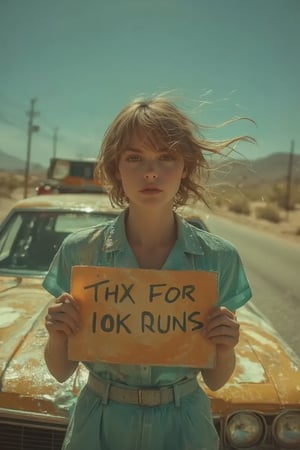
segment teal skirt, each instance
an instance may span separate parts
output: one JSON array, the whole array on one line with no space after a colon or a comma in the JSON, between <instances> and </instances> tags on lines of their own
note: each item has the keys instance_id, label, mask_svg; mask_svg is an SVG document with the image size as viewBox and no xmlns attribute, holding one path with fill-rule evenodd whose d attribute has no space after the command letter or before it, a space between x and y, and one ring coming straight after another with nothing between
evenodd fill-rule
<instances>
[{"instance_id":1,"label":"teal skirt","mask_svg":"<svg viewBox=\"0 0 300 450\"><path fill-rule=\"evenodd\" d=\"M190 395L181 398L178 406L172 403L166 405L151 407L137 406L110 401L106 404L86 385L80 393L76 405L72 414L62 449L67 450L218 450L219 446L218 435L214 427L210 407L210 401L200 387Z\"/></svg>"}]
</instances>

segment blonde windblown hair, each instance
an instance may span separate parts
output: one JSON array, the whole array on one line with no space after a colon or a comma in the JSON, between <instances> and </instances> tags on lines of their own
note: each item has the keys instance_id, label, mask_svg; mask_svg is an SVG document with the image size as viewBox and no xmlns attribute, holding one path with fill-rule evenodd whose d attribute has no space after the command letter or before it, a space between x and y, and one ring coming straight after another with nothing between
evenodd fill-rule
<instances>
[{"instance_id":1,"label":"blonde windblown hair","mask_svg":"<svg viewBox=\"0 0 300 450\"><path fill-rule=\"evenodd\" d=\"M178 152L183 156L186 175L182 180L174 201L174 207L185 205L188 199L200 200L207 204L205 197L205 185L207 181L209 172L209 165L203 153L207 152L217 154L221 153L225 148L229 149L240 141L254 142L254 139L248 136L238 136L228 139L215 141L205 139L200 130L201 126L194 122L177 108L173 102L161 96L156 96L149 99L137 99L130 103L121 110L109 127L106 132L101 146L98 163L95 170L95 178L106 188L112 203L117 206L123 207L127 206L128 202L120 180L117 176L120 157L123 151L130 146L130 142L134 136L142 137L155 149L167 149L171 152Z\"/></svg>"}]
</instances>

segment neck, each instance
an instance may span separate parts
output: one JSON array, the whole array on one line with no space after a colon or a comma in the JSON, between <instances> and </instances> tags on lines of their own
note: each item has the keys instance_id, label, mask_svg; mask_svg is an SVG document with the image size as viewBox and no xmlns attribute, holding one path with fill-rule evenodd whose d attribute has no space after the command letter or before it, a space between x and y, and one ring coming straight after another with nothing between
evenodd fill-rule
<instances>
[{"instance_id":1,"label":"neck","mask_svg":"<svg viewBox=\"0 0 300 450\"><path fill-rule=\"evenodd\" d=\"M167 247L174 244L177 234L175 217L172 209L165 211L153 211L149 214L144 214L134 209L129 208L126 224L126 230L128 242L133 246L137 246L147 248L153 248L156 246L160 246Z\"/></svg>"}]
</instances>

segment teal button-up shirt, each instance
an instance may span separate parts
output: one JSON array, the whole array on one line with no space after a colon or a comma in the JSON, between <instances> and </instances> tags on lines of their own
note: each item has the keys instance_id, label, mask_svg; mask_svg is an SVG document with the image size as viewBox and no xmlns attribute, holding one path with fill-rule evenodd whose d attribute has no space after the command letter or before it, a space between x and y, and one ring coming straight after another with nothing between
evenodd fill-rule
<instances>
[{"instance_id":1,"label":"teal button-up shirt","mask_svg":"<svg viewBox=\"0 0 300 450\"><path fill-rule=\"evenodd\" d=\"M218 305L223 305L233 311L248 301L251 296L251 291L238 252L232 244L220 237L216 236L192 226L183 218L176 214L177 226L177 239L161 270L188 270L211 271L218 272L218 288L219 292ZM44 287L56 297L65 292L70 292L71 274L72 266L77 265L105 266L125 268L140 268L127 239L125 229L125 218L126 210L106 225L97 226L78 231L67 237L55 257L44 281ZM133 386L158 386L175 383L185 378L195 377L201 368L146 366L111 364L99 362L94 363L86 362L85 366L96 375L113 382Z\"/></svg>"}]
</instances>

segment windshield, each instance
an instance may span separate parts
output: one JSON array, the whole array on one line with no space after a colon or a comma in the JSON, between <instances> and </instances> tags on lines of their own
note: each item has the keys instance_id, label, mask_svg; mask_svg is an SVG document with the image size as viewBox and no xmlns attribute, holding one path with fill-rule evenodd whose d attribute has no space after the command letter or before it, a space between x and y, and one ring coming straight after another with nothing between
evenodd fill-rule
<instances>
[{"instance_id":1,"label":"windshield","mask_svg":"<svg viewBox=\"0 0 300 450\"><path fill-rule=\"evenodd\" d=\"M0 235L0 271L16 272L21 271L43 272L47 271L54 256L66 236L72 232L89 226L100 225L105 223L116 216L106 213L71 212L33 211L35 212L17 212L12 215L9 220L1 230Z\"/></svg>"}]
</instances>

